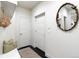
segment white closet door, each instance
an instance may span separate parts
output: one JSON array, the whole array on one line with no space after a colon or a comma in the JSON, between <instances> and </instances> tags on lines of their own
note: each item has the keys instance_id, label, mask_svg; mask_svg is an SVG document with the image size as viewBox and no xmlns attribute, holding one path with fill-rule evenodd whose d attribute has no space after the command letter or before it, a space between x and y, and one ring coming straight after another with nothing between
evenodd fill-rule
<instances>
[{"instance_id":1,"label":"white closet door","mask_svg":"<svg viewBox=\"0 0 79 59\"><path fill-rule=\"evenodd\" d=\"M20 18L18 21L18 27L17 25L18 29L18 30L17 34L18 32L17 36L18 34L17 39L17 44L18 48L23 47L29 45L30 35L30 24L29 19L25 16L21 16L23 15L19 16Z\"/></svg>"},{"instance_id":2,"label":"white closet door","mask_svg":"<svg viewBox=\"0 0 79 59\"><path fill-rule=\"evenodd\" d=\"M26 37L25 39L26 35L26 31L25 22L26 22L24 18L23 20L23 15L22 17L19 22L20 22L20 23L19 27L20 25L19 32L19 38L20 42L19 42L21 47L25 45L24 44L26 40L25 41ZM26 41L26 43L27 43L27 42Z\"/></svg>"},{"instance_id":3,"label":"white closet door","mask_svg":"<svg viewBox=\"0 0 79 59\"><path fill-rule=\"evenodd\" d=\"M31 33L31 15L30 11L20 7L17 7L16 10L16 17L15 18L16 22L15 26L16 24L16 32L17 46L18 48L23 47L29 45L30 45Z\"/></svg>"},{"instance_id":4,"label":"white closet door","mask_svg":"<svg viewBox=\"0 0 79 59\"><path fill-rule=\"evenodd\" d=\"M41 17L35 19L34 32L34 43L35 47L37 47L44 51L45 45L45 16L41 16Z\"/></svg>"},{"instance_id":5,"label":"white closet door","mask_svg":"<svg viewBox=\"0 0 79 59\"><path fill-rule=\"evenodd\" d=\"M29 20L25 17L22 16L21 20L19 21L20 23L20 30L19 28L20 32L19 33L20 37L19 35L20 39L19 38L20 41L20 45L21 47L29 45L29 41L30 31L30 25Z\"/></svg>"},{"instance_id":6,"label":"white closet door","mask_svg":"<svg viewBox=\"0 0 79 59\"><path fill-rule=\"evenodd\" d=\"M25 19L23 19L23 16L19 16L20 18L18 21L18 42L17 40L18 44L18 48L22 47L23 45L24 47L25 39L24 37L26 36L24 36L26 32L24 31L26 31L25 28L26 28L25 25Z\"/></svg>"}]
</instances>

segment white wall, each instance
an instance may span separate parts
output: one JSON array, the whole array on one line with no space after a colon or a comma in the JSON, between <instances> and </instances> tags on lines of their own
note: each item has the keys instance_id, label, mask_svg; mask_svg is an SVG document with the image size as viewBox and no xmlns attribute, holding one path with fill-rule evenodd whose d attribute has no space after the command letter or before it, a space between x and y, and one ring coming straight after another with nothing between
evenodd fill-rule
<instances>
[{"instance_id":1,"label":"white wall","mask_svg":"<svg viewBox=\"0 0 79 59\"><path fill-rule=\"evenodd\" d=\"M46 19L45 23L46 21L46 44L45 42L46 46L45 44L46 49L45 47L46 50L45 51L47 56L50 57L79 57L79 38L78 40L79 36L79 22L77 25L74 29L68 32L65 32L61 30L57 27L56 18L56 16L57 12L61 5L67 2L69 2L77 6L78 10L79 8L79 1L77 0L72 0L74 1L70 0L65 0L67 1L57 1L47 2L43 2L40 4L34 9L33 10L33 15L37 14L43 11L44 10L46 10L46 15L45 13ZM33 19L32 24L34 24L34 20ZM34 32L32 31L32 35L34 35ZM33 30L34 25L33 27L32 25L32 30ZM34 43L34 39L33 39L33 43ZM31 37L33 38L34 38L35 37ZM37 36L36 34L35 36Z\"/></svg>"}]
</instances>

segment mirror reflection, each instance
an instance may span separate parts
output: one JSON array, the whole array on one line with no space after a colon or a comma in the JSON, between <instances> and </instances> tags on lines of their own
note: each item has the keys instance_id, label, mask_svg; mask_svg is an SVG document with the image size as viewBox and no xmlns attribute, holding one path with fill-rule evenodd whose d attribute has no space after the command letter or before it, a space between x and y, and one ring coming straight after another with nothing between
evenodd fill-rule
<instances>
[{"instance_id":1,"label":"mirror reflection","mask_svg":"<svg viewBox=\"0 0 79 59\"><path fill-rule=\"evenodd\" d=\"M16 5L10 2L6 1L0 1L0 28L7 28L7 25L8 27L11 23L11 20L14 14L15 8L16 10ZM0 54L3 54L7 53L15 48L16 48L16 42L13 38L7 39L7 38L3 40L1 37L0 44ZM6 36L6 33L5 34Z\"/></svg>"},{"instance_id":2,"label":"mirror reflection","mask_svg":"<svg viewBox=\"0 0 79 59\"><path fill-rule=\"evenodd\" d=\"M67 3L63 5L62 5L59 10L57 14L57 23L60 29L64 30L65 31L71 30L74 26L75 27L76 24L78 20L78 13L76 8L73 4Z\"/></svg>"},{"instance_id":3,"label":"mirror reflection","mask_svg":"<svg viewBox=\"0 0 79 59\"><path fill-rule=\"evenodd\" d=\"M12 24L11 23L10 21L14 13L16 6L15 4L5 1L1 1L0 4L1 2L0 11L0 27L4 27L4 28L10 25L8 24Z\"/></svg>"}]
</instances>

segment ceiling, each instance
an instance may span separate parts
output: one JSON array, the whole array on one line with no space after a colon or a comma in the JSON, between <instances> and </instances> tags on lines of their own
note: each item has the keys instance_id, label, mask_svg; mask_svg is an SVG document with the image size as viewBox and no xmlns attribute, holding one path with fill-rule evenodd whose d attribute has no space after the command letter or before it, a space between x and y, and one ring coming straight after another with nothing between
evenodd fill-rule
<instances>
[{"instance_id":1,"label":"ceiling","mask_svg":"<svg viewBox=\"0 0 79 59\"><path fill-rule=\"evenodd\" d=\"M25 8L32 9L38 4L42 1L19 1L18 4L18 6Z\"/></svg>"}]
</instances>

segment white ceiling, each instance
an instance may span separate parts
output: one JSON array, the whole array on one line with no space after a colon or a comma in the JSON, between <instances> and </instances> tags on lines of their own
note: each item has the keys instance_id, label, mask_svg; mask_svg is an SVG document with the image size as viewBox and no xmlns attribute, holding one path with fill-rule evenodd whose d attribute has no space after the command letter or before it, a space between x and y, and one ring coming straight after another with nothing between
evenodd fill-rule
<instances>
[{"instance_id":1,"label":"white ceiling","mask_svg":"<svg viewBox=\"0 0 79 59\"><path fill-rule=\"evenodd\" d=\"M38 4L42 1L19 1L18 4L18 6L25 8L32 9Z\"/></svg>"}]
</instances>

